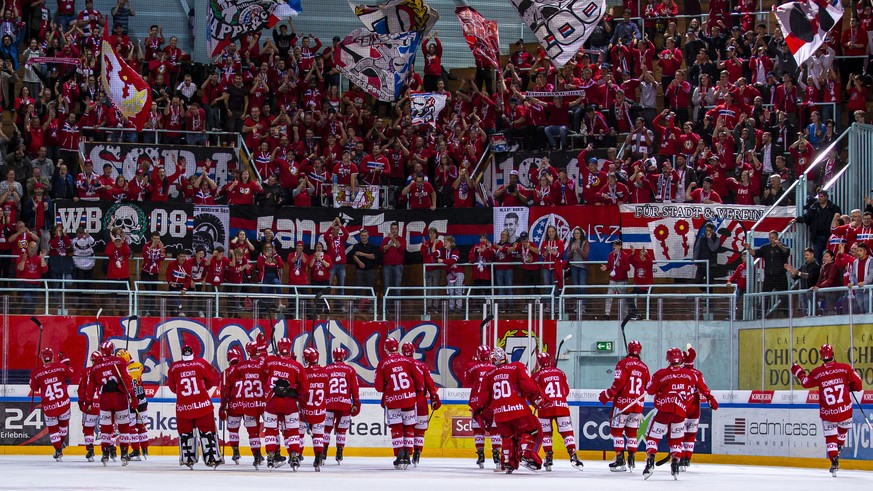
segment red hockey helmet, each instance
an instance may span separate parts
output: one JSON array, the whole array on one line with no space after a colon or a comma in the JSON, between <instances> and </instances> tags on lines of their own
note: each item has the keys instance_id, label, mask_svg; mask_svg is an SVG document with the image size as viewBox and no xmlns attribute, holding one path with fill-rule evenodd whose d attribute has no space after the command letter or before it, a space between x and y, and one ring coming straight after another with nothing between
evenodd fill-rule
<instances>
[{"instance_id":1,"label":"red hockey helmet","mask_svg":"<svg viewBox=\"0 0 873 491\"><path fill-rule=\"evenodd\" d=\"M320 355L317 349L313 347L307 347L303 353L303 357L308 365L317 365L320 357Z\"/></svg>"},{"instance_id":2,"label":"red hockey helmet","mask_svg":"<svg viewBox=\"0 0 873 491\"><path fill-rule=\"evenodd\" d=\"M229 349L226 355L228 361L231 366L235 365L243 359L243 355L242 351L237 345Z\"/></svg>"},{"instance_id":3,"label":"red hockey helmet","mask_svg":"<svg viewBox=\"0 0 873 491\"><path fill-rule=\"evenodd\" d=\"M823 361L829 361L834 359L834 351L832 346L826 343L820 347L819 351L820 359Z\"/></svg>"},{"instance_id":4,"label":"red hockey helmet","mask_svg":"<svg viewBox=\"0 0 873 491\"><path fill-rule=\"evenodd\" d=\"M546 352L538 352L536 356L537 360L537 363L540 368L544 368L553 366L553 361L551 356Z\"/></svg>"},{"instance_id":5,"label":"red hockey helmet","mask_svg":"<svg viewBox=\"0 0 873 491\"><path fill-rule=\"evenodd\" d=\"M90 355L89 357L92 364L94 364L98 362L102 357L101 353L98 351L93 351Z\"/></svg>"},{"instance_id":6,"label":"red hockey helmet","mask_svg":"<svg viewBox=\"0 0 873 491\"><path fill-rule=\"evenodd\" d=\"M115 349L114 343L110 341L105 341L100 345L100 349L101 355L108 357L114 355Z\"/></svg>"},{"instance_id":7,"label":"red hockey helmet","mask_svg":"<svg viewBox=\"0 0 873 491\"><path fill-rule=\"evenodd\" d=\"M683 362L686 367L693 367L694 363L696 359L696 353L695 349L688 344L687 350L683 354Z\"/></svg>"},{"instance_id":8,"label":"red hockey helmet","mask_svg":"<svg viewBox=\"0 0 873 491\"><path fill-rule=\"evenodd\" d=\"M501 365L507 363L507 356L504 350L498 347L493 350L491 354L491 361L496 365Z\"/></svg>"},{"instance_id":9,"label":"red hockey helmet","mask_svg":"<svg viewBox=\"0 0 873 491\"><path fill-rule=\"evenodd\" d=\"M486 362L490 362L491 348L486 345L481 345L477 347L475 356L479 361Z\"/></svg>"},{"instance_id":10,"label":"red hockey helmet","mask_svg":"<svg viewBox=\"0 0 873 491\"><path fill-rule=\"evenodd\" d=\"M347 358L348 354L347 350L341 347L333 348L332 354L334 362L343 362Z\"/></svg>"},{"instance_id":11,"label":"red hockey helmet","mask_svg":"<svg viewBox=\"0 0 873 491\"><path fill-rule=\"evenodd\" d=\"M396 338L387 337L384 343L384 350L388 353L396 353L399 348L399 342Z\"/></svg>"},{"instance_id":12,"label":"red hockey helmet","mask_svg":"<svg viewBox=\"0 0 873 491\"><path fill-rule=\"evenodd\" d=\"M630 355L639 357L641 353L642 347L641 342L637 340L631 340L627 346L628 355Z\"/></svg>"},{"instance_id":13,"label":"red hockey helmet","mask_svg":"<svg viewBox=\"0 0 873 491\"><path fill-rule=\"evenodd\" d=\"M409 342L405 342L401 347L401 351L404 356L409 357L413 357L415 353L415 348L413 344Z\"/></svg>"},{"instance_id":14,"label":"red hockey helmet","mask_svg":"<svg viewBox=\"0 0 873 491\"><path fill-rule=\"evenodd\" d=\"M666 361L671 365L675 364L679 364L683 363L683 359L684 359L682 351L678 347L674 347L667 350L666 355Z\"/></svg>"},{"instance_id":15,"label":"red hockey helmet","mask_svg":"<svg viewBox=\"0 0 873 491\"><path fill-rule=\"evenodd\" d=\"M42 360L45 364L51 364L54 360L54 351L50 348L46 347L41 350L40 356Z\"/></svg>"},{"instance_id":16,"label":"red hockey helmet","mask_svg":"<svg viewBox=\"0 0 873 491\"><path fill-rule=\"evenodd\" d=\"M283 356L287 356L291 354L293 348L293 344L290 338L284 337L277 342L277 348L278 354Z\"/></svg>"},{"instance_id":17,"label":"red hockey helmet","mask_svg":"<svg viewBox=\"0 0 873 491\"><path fill-rule=\"evenodd\" d=\"M250 359L251 358L256 357L258 354L259 347L258 346L255 342L248 342L245 346L245 350Z\"/></svg>"}]
</instances>

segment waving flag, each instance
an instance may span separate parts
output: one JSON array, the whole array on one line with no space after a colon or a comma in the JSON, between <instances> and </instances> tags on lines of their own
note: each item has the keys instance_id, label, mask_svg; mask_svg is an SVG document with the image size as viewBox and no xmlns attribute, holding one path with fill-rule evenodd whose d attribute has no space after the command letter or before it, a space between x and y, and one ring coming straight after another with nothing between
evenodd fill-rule
<instances>
[{"instance_id":1,"label":"waving flag","mask_svg":"<svg viewBox=\"0 0 873 491\"><path fill-rule=\"evenodd\" d=\"M445 106L446 100L446 95L442 94L428 93L417 93L411 95L411 121L413 125L424 124L428 124L435 127L439 114Z\"/></svg>"},{"instance_id":2,"label":"waving flag","mask_svg":"<svg viewBox=\"0 0 873 491\"><path fill-rule=\"evenodd\" d=\"M781 29L785 36L785 40L798 65L802 65L823 43L827 33L839 22L844 12L842 4L838 1L831 3L821 0L808 0L785 3L773 8Z\"/></svg>"},{"instance_id":3,"label":"waving flag","mask_svg":"<svg viewBox=\"0 0 873 491\"><path fill-rule=\"evenodd\" d=\"M437 11L425 4L423 0L392 0L376 5L366 5L358 4L352 0L348 0L350 6L368 31L380 34L398 34L410 32L418 32L422 37L428 33L439 18Z\"/></svg>"},{"instance_id":4,"label":"waving flag","mask_svg":"<svg viewBox=\"0 0 873 491\"><path fill-rule=\"evenodd\" d=\"M147 120L152 101L150 87L137 72L128 66L109 41L108 24L104 29L101 45L101 52L102 64L100 76L100 82L105 92L114 106L134 125L137 131L141 131Z\"/></svg>"},{"instance_id":5,"label":"waving flag","mask_svg":"<svg viewBox=\"0 0 873 491\"><path fill-rule=\"evenodd\" d=\"M407 77L412 68L421 39L420 35L416 32L386 35L376 34L362 28L354 31L345 38L334 53L334 59L337 69L351 81L381 101L394 102L406 84Z\"/></svg>"},{"instance_id":6,"label":"waving flag","mask_svg":"<svg viewBox=\"0 0 873 491\"><path fill-rule=\"evenodd\" d=\"M594 30L606 11L606 0L510 0L521 18L531 30L554 63L559 68L573 58Z\"/></svg>"},{"instance_id":7,"label":"waving flag","mask_svg":"<svg viewBox=\"0 0 873 491\"><path fill-rule=\"evenodd\" d=\"M208 48L211 56L215 56L231 43L239 39L246 33L272 27L282 20L298 15L302 12L301 0L210 0L207 15L207 30Z\"/></svg>"},{"instance_id":8,"label":"waving flag","mask_svg":"<svg viewBox=\"0 0 873 491\"><path fill-rule=\"evenodd\" d=\"M461 24L465 40L469 46L479 67L490 66L494 68L499 68L499 55L500 51L498 27L497 22L484 19L475 9L467 6L456 7L456 14Z\"/></svg>"}]
</instances>

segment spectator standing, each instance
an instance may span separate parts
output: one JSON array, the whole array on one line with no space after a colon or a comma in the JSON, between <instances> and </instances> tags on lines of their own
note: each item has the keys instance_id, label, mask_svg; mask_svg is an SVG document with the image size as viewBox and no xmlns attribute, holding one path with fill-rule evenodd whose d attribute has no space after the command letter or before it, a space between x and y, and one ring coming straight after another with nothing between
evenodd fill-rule
<instances>
[{"instance_id":1,"label":"spectator standing","mask_svg":"<svg viewBox=\"0 0 873 491\"><path fill-rule=\"evenodd\" d=\"M37 304L37 290L41 288L40 281L44 274L48 272L48 266L45 256L38 253L38 243L32 241L28 243L25 253L19 255L16 265L16 277L21 281L15 282L15 287L20 288L22 305L29 309Z\"/></svg>"},{"instance_id":2,"label":"spectator standing","mask_svg":"<svg viewBox=\"0 0 873 491\"><path fill-rule=\"evenodd\" d=\"M800 289L804 291L803 300L805 310L803 315L814 315L812 292L809 289L818 283L821 267L816 260L813 249L809 247L803 250L803 257L804 261L800 268L796 268L787 262L784 267L793 278L800 281Z\"/></svg>"},{"instance_id":3,"label":"spectator standing","mask_svg":"<svg viewBox=\"0 0 873 491\"><path fill-rule=\"evenodd\" d=\"M129 246L126 241L126 234L120 227L114 227L110 232L110 242L105 249L105 253L108 262L107 266L106 279L110 281L121 282L125 282L122 284L107 286L107 289L115 289L120 292L126 292L129 287L130 268L129 263L131 255L131 251ZM117 310L121 310L119 300L125 297L122 295L112 295L109 299L109 305Z\"/></svg>"},{"instance_id":4,"label":"spectator standing","mask_svg":"<svg viewBox=\"0 0 873 491\"><path fill-rule=\"evenodd\" d=\"M432 227L428 229L428 235L422 242L419 250L424 266L424 282L426 287L435 287L441 284L441 279L444 268L436 267L438 252L444 248L442 242L439 238L439 233L436 228ZM431 301L429 307L435 306L435 301Z\"/></svg>"},{"instance_id":5,"label":"spectator standing","mask_svg":"<svg viewBox=\"0 0 873 491\"><path fill-rule=\"evenodd\" d=\"M613 242L613 250L609 255L607 259L607 264L601 265L601 271L609 271L609 285L605 302L605 307L604 314L606 319L610 319L613 299L612 295L622 295L626 293L626 288L628 276L631 267L629 254L622 250L622 240L617 240ZM621 306L618 313L621 320L624 316ZM620 300L620 307L624 300Z\"/></svg>"},{"instance_id":6,"label":"spectator standing","mask_svg":"<svg viewBox=\"0 0 873 491\"><path fill-rule=\"evenodd\" d=\"M442 77L442 67L441 63L442 49L442 45L437 35L436 31L434 34L424 39L421 45L424 56L424 90L428 92L432 92L437 90L437 83Z\"/></svg>"},{"instance_id":7,"label":"spectator standing","mask_svg":"<svg viewBox=\"0 0 873 491\"><path fill-rule=\"evenodd\" d=\"M206 261L206 282L213 287L214 291L220 291L223 283L224 283L231 260L225 256L225 248L221 245L217 245L211 255Z\"/></svg>"},{"instance_id":8,"label":"spectator standing","mask_svg":"<svg viewBox=\"0 0 873 491\"><path fill-rule=\"evenodd\" d=\"M124 35L129 34L129 25L130 17L137 15L130 0L118 0L118 2L111 10L113 25L116 26L120 26Z\"/></svg>"},{"instance_id":9,"label":"spectator standing","mask_svg":"<svg viewBox=\"0 0 873 491\"><path fill-rule=\"evenodd\" d=\"M764 259L764 267L762 292L781 291L786 291L788 287L785 265L788 261L791 252L789 248L782 243L779 238L778 232L774 231L770 231L768 235L769 242L758 249L752 249L748 243L744 244L745 248L755 257ZM781 302L781 298L777 297L770 311L774 311Z\"/></svg>"},{"instance_id":10,"label":"spectator standing","mask_svg":"<svg viewBox=\"0 0 873 491\"><path fill-rule=\"evenodd\" d=\"M563 261L565 250L564 242L558 237L556 226L552 225L548 225L540 246L539 253L544 263L542 269L543 285L548 287L557 284L559 288L563 285Z\"/></svg>"},{"instance_id":11,"label":"spectator standing","mask_svg":"<svg viewBox=\"0 0 873 491\"><path fill-rule=\"evenodd\" d=\"M309 277L308 270L309 258L304 251L305 245L303 241L297 241L295 245L295 250L290 253L287 258L287 263L289 268L288 285L295 287L301 287L309 284ZM291 291L298 295L303 289Z\"/></svg>"},{"instance_id":12,"label":"spectator standing","mask_svg":"<svg viewBox=\"0 0 873 491\"><path fill-rule=\"evenodd\" d=\"M364 288L371 287L375 292L376 280L376 273L378 253L378 248L369 241L369 232L363 227L359 233L359 240L352 248L350 256L356 265L356 286ZM357 309L360 311L366 311L368 307L369 301L363 299L358 302ZM364 296L363 289L357 293Z\"/></svg>"},{"instance_id":13,"label":"spectator standing","mask_svg":"<svg viewBox=\"0 0 873 491\"><path fill-rule=\"evenodd\" d=\"M333 283L336 279L337 294L342 295L343 291L341 287L345 285L346 277L346 269L347 259L346 254L347 242L350 235L347 229L342 225L339 216L332 221L330 234L323 236L324 243L326 244L326 252L330 257L330 261L332 265L329 278L329 283ZM340 310L345 312L345 306L343 305Z\"/></svg>"},{"instance_id":14,"label":"spectator standing","mask_svg":"<svg viewBox=\"0 0 873 491\"><path fill-rule=\"evenodd\" d=\"M498 243L494 247L495 252L494 257L497 263L494 268L499 294L503 297L511 297L512 293L511 287L513 286L514 266L506 263L510 263L515 261L516 253L518 249L517 244L510 240L510 234L509 230L503 229L500 234ZM506 298L507 307L511 304L511 300Z\"/></svg>"},{"instance_id":15,"label":"spectator standing","mask_svg":"<svg viewBox=\"0 0 873 491\"><path fill-rule=\"evenodd\" d=\"M266 305L268 309L274 305L271 296L281 293L280 285L282 284L282 273L285 265L272 244L265 244L257 260L257 269L261 286L261 293L267 296Z\"/></svg>"},{"instance_id":16,"label":"spectator standing","mask_svg":"<svg viewBox=\"0 0 873 491\"><path fill-rule=\"evenodd\" d=\"M868 285L873 277L873 262L869 254L869 249L867 243L863 242L856 242L857 256L853 263L849 278L849 288L862 288ZM854 297L855 297L856 313L868 313L870 310L870 298L869 289L866 289L855 292Z\"/></svg>"},{"instance_id":17,"label":"spectator standing","mask_svg":"<svg viewBox=\"0 0 873 491\"><path fill-rule=\"evenodd\" d=\"M72 252L72 242L68 235L65 233L61 224L57 224L52 228L51 237L49 241L48 258L49 274L51 279L66 281L71 281L73 273ZM60 285L64 289L67 285Z\"/></svg>"},{"instance_id":18,"label":"spectator standing","mask_svg":"<svg viewBox=\"0 0 873 491\"><path fill-rule=\"evenodd\" d=\"M492 286L491 262L493 262L495 255L494 247L488 239L488 234L480 234L479 243L473 246L468 255L468 261L473 264L472 269L472 273L473 285L477 287L488 287ZM484 295L490 293L483 289L477 293Z\"/></svg>"},{"instance_id":19,"label":"spectator standing","mask_svg":"<svg viewBox=\"0 0 873 491\"><path fill-rule=\"evenodd\" d=\"M440 252L436 262L446 267L446 284L447 286L446 293L449 297L448 306L449 311L460 310L464 302L461 299L465 296L463 287L465 276L462 268L458 265L459 257L459 253L453 236L445 236L443 240L443 248Z\"/></svg>"},{"instance_id":20,"label":"spectator standing","mask_svg":"<svg viewBox=\"0 0 873 491\"><path fill-rule=\"evenodd\" d=\"M77 227L76 236L72 241L73 255L73 266L74 264L73 277L76 280L89 280L93 279L93 269L95 265L95 253L93 248L95 244L95 239L88 234L83 226Z\"/></svg>"},{"instance_id":21,"label":"spectator standing","mask_svg":"<svg viewBox=\"0 0 873 491\"><path fill-rule=\"evenodd\" d=\"M160 239L160 234L156 231L151 233L151 241L143 247L142 254L143 260L143 264L140 275L140 280L146 282L153 283L144 285L144 289L148 291L156 291L158 288L157 284L161 270L162 263L166 256L166 249ZM157 307L155 300L144 302L144 310L147 312Z\"/></svg>"},{"instance_id":22,"label":"spectator standing","mask_svg":"<svg viewBox=\"0 0 873 491\"><path fill-rule=\"evenodd\" d=\"M539 250L535 245L531 243L527 232L522 232L519 236L517 251L521 264L521 278L522 284L528 286L527 294L534 295L540 293L536 286L540 285L541 270L541 266L538 261L539 257Z\"/></svg>"},{"instance_id":23,"label":"spectator standing","mask_svg":"<svg viewBox=\"0 0 873 491\"><path fill-rule=\"evenodd\" d=\"M638 296L646 294L649 287L653 285L653 277L654 259L653 255L649 253L648 249L642 248L638 250L631 248L630 257L630 263L634 272L634 286L630 293ZM630 306L631 312L631 319L636 320L640 319L636 296Z\"/></svg>"},{"instance_id":24,"label":"spectator standing","mask_svg":"<svg viewBox=\"0 0 873 491\"><path fill-rule=\"evenodd\" d=\"M719 240L715 233L714 226L711 222L707 222L704 228L703 234L696 237L693 248L693 261L706 261L706 264L695 263L697 269L695 281L698 285L711 284L711 274L717 264L717 253L719 246ZM702 290L706 290L703 286Z\"/></svg>"},{"instance_id":25,"label":"spectator standing","mask_svg":"<svg viewBox=\"0 0 873 491\"><path fill-rule=\"evenodd\" d=\"M816 260L821 260L823 252L827 247L829 238L831 234L831 223L834 216L841 213L840 207L828 199L828 192L823 190L818 193L816 201L809 204L804 214L796 219L792 219L792 223L796 222L806 224L809 229L810 239Z\"/></svg>"},{"instance_id":26,"label":"spectator standing","mask_svg":"<svg viewBox=\"0 0 873 491\"><path fill-rule=\"evenodd\" d=\"M831 288L841 286L840 269L835 260L836 256L834 252L827 250L822 254L822 263L819 272L818 281L809 289L817 295L816 300L819 304L813 314L814 315L822 314L827 315L830 310L835 310L836 304L835 300L839 294L834 292L824 293L818 293L819 289L824 288Z\"/></svg>"},{"instance_id":27,"label":"spectator standing","mask_svg":"<svg viewBox=\"0 0 873 491\"><path fill-rule=\"evenodd\" d=\"M181 250L176 255L176 259L168 264L166 272L166 278L168 286L168 291L178 293L177 297L171 299L175 305L177 315L184 317L187 304L185 296L192 286L192 279L191 272L187 264L189 253L185 250Z\"/></svg>"},{"instance_id":28,"label":"spectator standing","mask_svg":"<svg viewBox=\"0 0 873 491\"><path fill-rule=\"evenodd\" d=\"M381 245L383 272L383 286L387 295L389 288L393 288L392 296L396 297L400 295L399 287L401 287L403 275L403 267L405 260L405 252L407 248L406 239L400 235L399 226L398 222L391 222L389 230L389 234L383 238Z\"/></svg>"},{"instance_id":29,"label":"spectator standing","mask_svg":"<svg viewBox=\"0 0 873 491\"><path fill-rule=\"evenodd\" d=\"M571 237L566 248L566 259L569 264L572 284L576 286L583 286L587 285L588 273L588 264L578 264L579 262L588 261L590 252L590 244L583 230L579 227L575 227L571 233ZM577 294L584 294L585 290L581 290L574 292Z\"/></svg>"},{"instance_id":30,"label":"spectator standing","mask_svg":"<svg viewBox=\"0 0 873 491\"><path fill-rule=\"evenodd\" d=\"M315 251L310 257L309 261L310 281L314 292L330 285L330 277L332 265L329 255L325 254L323 244L319 242L315 246Z\"/></svg>"}]
</instances>

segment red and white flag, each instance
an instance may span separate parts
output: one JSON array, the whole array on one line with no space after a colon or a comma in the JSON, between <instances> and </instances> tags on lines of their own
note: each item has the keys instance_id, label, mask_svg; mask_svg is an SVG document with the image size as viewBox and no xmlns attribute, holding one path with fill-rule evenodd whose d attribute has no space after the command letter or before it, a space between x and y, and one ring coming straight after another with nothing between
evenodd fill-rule
<instances>
[{"instance_id":1,"label":"red and white flag","mask_svg":"<svg viewBox=\"0 0 873 491\"><path fill-rule=\"evenodd\" d=\"M785 37L786 42L798 65L801 65L816 52L823 43L827 33L838 24L845 10L839 0L832 3L822 0L804 0L800 1L790 2L774 7L774 13Z\"/></svg>"},{"instance_id":2,"label":"red and white flag","mask_svg":"<svg viewBox=\"0 0 873 491\"><path fill-rule=\"evenodd\" d=\"M472 52L477 66L482 67L490 66L494 68L499 68L499 59L500 49L498 27L497 22L484 19L474 8L467 6L456 7L456 14L462 26L464 37Z\"/></svg>"},{"instance_id":3,"label":"red and white flag","mask_svg":"<svg viewBox=\"0 0 873 491\"><path fill-rule=\"evenodd\" d=\"M138 131L142 130L147 120L152 101L150 88L146 81L121 58L109 41L108 28L104 28L104 32L101 43L101 50L102 66L100 76L100 81L105 92L114 106L133 124Z\"/></svg>"}]
</instances>

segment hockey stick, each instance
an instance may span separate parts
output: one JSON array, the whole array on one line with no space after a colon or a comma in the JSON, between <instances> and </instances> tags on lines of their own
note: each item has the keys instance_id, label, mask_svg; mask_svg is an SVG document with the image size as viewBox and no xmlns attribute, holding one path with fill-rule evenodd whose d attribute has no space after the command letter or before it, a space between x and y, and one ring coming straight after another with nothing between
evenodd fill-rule
<instances>
[{"instance_id":1,"label":"hockey stick","mask_svg":"<svg viewBox=\"0 0 873 491\"><path fill-rule=\"evenodd\" d=\"M39 331L38 346L36 356L36 369L38 369L39 365L43 332L43 326L41 322L35 316L31 316L30 320L39 327ZM34 391L31 391L31 396L29 412L32 411L34 403L35 393Z\"/></svg>"},{"instance_id":2,"label":"hockey stick","mask_svg":"<svg viewBox=\"0 0 873 491\"><path fill-rule=\"evenodd\" d=\"M484 318L481 322L479 328L480 333L484 333L484 330L488 323L492 322L494 319L494 314L490 314ZM485 342L487 338L487 333L486 333L482 340L482 344L488 344Z\"/></svg>"},{"instance_id":3,"label":"hockey stick","mask_svg":"<svg viewBox=\"0 0 873 491\"><path fill-rule=\"evenodd\" d=\"M628 344L626 339L625 328L628 323L632 318L634 314L628 313L621 323L620 328L625 348L626 348L626 354L628 351Z\"/></svg>"},{"instance_id":4,"label":"hockey stick","mask_svg":"<svg viewBox=\"0 0 873 491\"><path fill-rule=\"evenodd\" d=\"M125 330L125 351L128 351L130 336L129 332L131 323L134 322L138 322L138 315L134 314L134 315L129 316L127 326Z\"/></svg>"},{"instance_id":5,"label":"hockey stick","mask_svg":"<svg viewBox=\"0 0 873 491\"><path fill-rule=\"evenodd\" d=\"M561 354L561 350L566 341L568 341L573 337L572 333L567 335L566 335L561 341L558 346L558 348L556 352L555 353L555 361L557 362L558 356L559 358Z\"/></svg>"},{"instance_id":6,"label":"hockey stick","mask_svg":"<svg viewBox=\"0 0 873 491\"><path fill-rule=\"evenodd\" d=\"M95 323L98 327L99 328L98 335L98 348L103 342L103 329L99 321L100 316L102 313L103 308L102 307L98 309L98 310L95 317Z\"/></svg>"},{"instance_id":7,"label":"hockey stick","mask_svg":"<svg viewBox=\"0 0 873 491\"><path fill-rule=\"evenodd\" d=\"M851 395L863 417L869 428L873 431L873 422L871 422L868 418L854 392L850 391Z\"/></svg>"},{"instance_id":8,"label":"hockey stick","mask_svg":"<svg viewBox=\"0 0 873 491\"><path fill-rule=\"evenodd\" d=\"M632 407L641 402L643 402L647 394L644 391L644 393L639 396L639 397L619 411L620 414L623 413Z\"/></svg>"}]
</instances>

